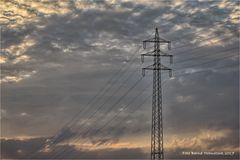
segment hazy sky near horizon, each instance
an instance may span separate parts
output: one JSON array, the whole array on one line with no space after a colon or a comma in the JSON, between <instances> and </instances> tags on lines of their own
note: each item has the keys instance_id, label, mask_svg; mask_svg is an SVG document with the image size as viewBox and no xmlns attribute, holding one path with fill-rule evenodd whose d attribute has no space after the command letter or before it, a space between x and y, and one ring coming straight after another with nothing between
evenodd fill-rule
<instances>
[{"instance_id":1,"label":"hazy sky near horizon","mask_svg":"<svg viewBox=\"0 0 240 160\"><path fill-rule=\"evenodd\" d=\"M148 56L142 65L140 55L152 50L151 45L147 45L148 49L143 50L142 41L154 36L154 28L158 27L160 36L172 42L172 49L166 52L174 55L174 63L170 65L168 60L163 60L163 64L173 69L174 78L169 78L167 73L163 75L163 103L164 141L165 153L168 158L175 158L181 156L182 151L227 151L238 152L239 146L239 5L237 0L215 0L211 1L199 0L184 1L180 0L172 1L140 0L136 1L126 0L119 1L115 0L68 0L59 1L55 0L0 0L1 48L0 62L1 66L1 134L2 158L27 158L41 146L45 146L45 150L40 150L35 156L45 158L55 153L65 150L59 157L102 158L149 158L151 119L151 112L152 74L149 70L141 81L141 68L152 63L152 59ZM50 150L45 144L57 133L60 138L55 143L55 150ZM99 96L94 103L87 104L103 86L107 91L103 96ZM80 111L82 111L69 127L63 125L68 122ZM115 78L113 85L107 82L110 78ZM127 91L136 84L134 89ZM122 67L123 72L119 72Z\"/></svg>"}]
</instances>

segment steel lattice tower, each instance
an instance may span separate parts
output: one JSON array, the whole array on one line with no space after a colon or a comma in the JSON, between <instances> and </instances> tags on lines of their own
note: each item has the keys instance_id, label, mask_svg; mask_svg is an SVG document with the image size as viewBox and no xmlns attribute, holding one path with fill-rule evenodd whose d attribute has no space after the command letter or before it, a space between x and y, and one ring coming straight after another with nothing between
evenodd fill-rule
<instances>
[{"instance_id":1,"label":"steel lattice tower","mask_svg":"<svg viewBox=\"0 0 240 160\"><path fill-rule=\"evenodd\" d=\"M163 122L162 103L162 97L161 76L161 71L163 70L167 70L169 71L169 75L171 78L172 74L172 70L170 68L166 67L162 64L161 63L161 57L169 57L170 59L170 63L172 63L172 55L170 55L162 51L160 47L160 46L164 45L169 47L168 48L169 50L171 46L171 42L167 40L165 40L159 37L158 28L156 28L155 33L155 37L150 39L146 40L143 41L143 46L144 50L146 47L146 43L154 43L154 50L145 54L140 55L143 63L144 59L144 56L153 56L154 58L154 63L151 65L142 69L143 71L143 77L145 74L145 70L153 70L153 85L152 106L152 119L151 140L151 159L155 159L160 160L164 159L163 137Z\"/></svg>"}]
</instances>

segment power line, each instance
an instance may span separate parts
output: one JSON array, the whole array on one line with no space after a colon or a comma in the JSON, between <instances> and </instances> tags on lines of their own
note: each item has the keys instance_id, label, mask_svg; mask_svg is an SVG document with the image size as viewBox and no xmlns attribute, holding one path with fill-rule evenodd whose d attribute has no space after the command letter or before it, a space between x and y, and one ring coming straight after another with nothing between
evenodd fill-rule
<instances>
[{"instance_id":1,"label":"power line","mask_svg":"<svg viewBox=\"0 0 240 160\"><path fill-rule=\"evenodd\" d=\"M107 121L102 127L97 130L98 133L100 131L113 121L120 113L123 113L120 111L113 117L112 118L112 119ZM129 105L134 101L136 100L136 98L140 96L143 92L141 92L135 97L134 98L129 104L128 102L128 105L123 108L125 108ZM191 73L186 73L177 75L178 76L186 75L188 76L193 74ZM141 106L142 106L144 102L146 102L147 99L151 97L151 95L147 97L144 101ZM207 70L204 70L196 72L197 73L201 72L205 72ZM225 67L227 66L223 66L221 67L217 67L220 68ZM147 86L148 88L150 84L148 84ZM135 107L138 106L140 105L135 105ZM120 123L124 121L119 121ZM117 126L119 126L119 122L118 125L114 125ZM134 113L136 110L135 108ZM145 87L144 90L146 89Z\"/></svg>"},{"instance_id":2,"label":"power line","mask_svg":"<svg viewBox=\"0 0 240 160\"><path fill-rule=\"evenodd\" d=\"M102 129L104 128L108 125L107 124L110 124L112 121L113 123L113 120L117 117L113 116L115 117L110 120L106 122L108 123L104 124L104 126L100 128ZM184 76L182 75L186 76L184 75L188 76L193 74L191 73L186 73L182 74L178 74L177 76ZM204 70L196 72L197 73L201 72L205 72L207 70ZM145 103L146 99L147 99L151 97L151 95L149 95L144 101ZM116 115L116 116L120 114L121 113L123 113L119 111ZM225 66L220 66L222 67L218 67L218 68L227 67ZM139 107L139 105L135 105L135 107ZM113 125L115 126L119 126L119 122L117 125ZM135 108L133 112L137 111ZM124 121L119 121L120 123ZM138 97L137 95L134 99L137 97ZM147 87L150 86L149 84ZM125 116L124 119L126 119ZM98 131L100 131L99 129Z\"/></svg>"},{"instance_id":3,"label":"power line","mask_svg":"<svg viewBox=\"0 0 240 160\"><path fill-rule=\"evenodd\" d=\"M178 55L181 54L186 54L186 51L198 49L202 48L206 46L209 46L210 44L204 44L193 48L187 49L189 50L179 52L177 53ZM222 39L219 39L213 43L212 42L211 45L216 44L217 44L222 41L225 40L232 39L232 37L226 37ZM213 37L209 38L212 39L219 37L220 36L215 36ZM205 41L207 39L204 39L201 41ZM208 38L207 40L209 40Z\"/></svg>"},{"instance_id":4,"label":"power line","mask_svg":"<svg viewBox=\"0 0 240 160\"><path fill-rule=\"evenodd\" d=\"M112 123L113 121L114 123L114 119L118 117L117 116L121 113L122 113L122 111L118 111L116 115L113 116L110 120L106 121L106 122L103 126L98 129L97 129L95 134L99 132L108 125ZM144 89L142 90L132 99L131 100L127 105L122 108L124 110L125 109L131 104L135 101L136 101L137 98L145 92L143 91L147 91L145 90L153 83L148 84L145 88L144 86ZM89 132L88 130L86 134L90 133ZM147 99L143 100L146 101L146 100ZM69 154L71 154L70 152ZM55 156L54 158L56 158Z\"/></svg>"},{"instance_id":5,"label":"power line","mask_svg":"<svg viewBox=\"0 0 240 160\"><path fill-rule=\"evenodd\" d=\"M225 53L236 49L239 47L231 47L233 48L228 48L225 50L220 51L216 51L217 54L203 55L205 54L196 57L192 57L188 59L185 59L181 61L176 61L177 64L180 64L184 62L185 63L189 61L195 60L199 60L199 58L209 57L210 56L211 57L213 55L218 55L218 56L223 54L219 54L221 53Z\"/></svg>"},{"instance_id":6,"label":"power line","mask_svg":"<svg viewBox=\"0 0 240 160\"><path fill-rule=\"evenodd\" d=\"M119 101L117 101L109 108L107 112L108 112L113 109L113 108L117 106L117 105L122 99L126 97L126 94L127 96L129 92L136 87L138 83L142 80L142 77L136 81L133 86L126 91L118 100ZM101 108L103 105L102 105L89 117L86 121L86 122L92 118ZM131 75L133 75L132 73Z\"/></svg>"},{"instance_id":7,"label":"power line","mask_svg":"<svg viewBox=\"0 0 240 160\"><path fill-rule=\"evenodd\" d=\"M71 120L64 124L64 126L62 128L66 127L72 123L74 123L75 120L76 122L76 120L80 115L80 114L84 112L82 111L86 111L87 108L88 110L88 107L91 103L96 102L97 98L100 94L100 96L106 95L104 94L111 88L113 83L115 83L118 79L118 77L121 77L129 67L130 66L134 63L130 61L129 65L125 66L124 64L119 70L117 70L116 74L113 74L103 87L99 90L95 96L91 99L90 100L86 105L87 106L83 108L86 110L80 110L80 111L75 114ZM64 135L61 135L61 137L55 137L58 135L56 134L62 131L60 129L57 133L56 131L54 138L53 136L52 144L53 143L58 139L55 138L60 138ZM130 58L130 59L134 58L136 53L140 50L141 46L136 50L135 54L133 54ZM30 153L30 158L31 158L33 153ZM105 90L105 88L108 86L111 86L109 87ZM38 149L40 149L44 146L42 146ZM70 125L73 126L73 125L74 124ZM47 144L46 144L44 145L49 145ZM109 84L110 82L110 85Z\"/></svg>"},{"instance_id":8,"label":"power line","mask_svg":"<svg viewBox=\"0 0 240 160\"><path fill-rule=\"evenodd\" d=\"M106 102L110 100L114 94L118 92L121 87L122 87L124 83L128 81L134 74L134 72L135 74L137 70L135 70L132 72L131 73L128 77L117 89L116 91L115 89L115 91L102 105L98 107L98 109L91 115L93 116L88 117L88 119L84 121L84 122L91 119L97 112L98 111L103 107L105 107L103 106L107 103Z\"/></svg>"},{"instance_id":9,"label":"power line","mask_svg":"<svg viewBox=\"0 0 240 160\"><path fill-rule=\"evenodd\" d=\"M176 76L185 75L193 75L190 73L183 73L185 74L180 74ZM204 70L203 70L201 71L195 72L197 73L206 71ZM110 122L112 121L107 121ZM225 67L224 65L223 67ZM219 66L219 68L220 68L220 67Z\"/></svg>"},{"instance_id":10,"label":"power line","mask_svg":"<svg viewBox=\"0 0 240 160\"><path fill-rule=\"evenodd\" d=\"M114 94L116 94L125 83L126 82L139 70L133 70L133 72L131 72L128 76L124 81L125 82L122 82L118 88L117 87L115 91L114 89L114 92L107 98L108 99L103 102L105 103L103 103L97 107L97 109L92 113L91 114L87 119L85 119L83 123L82 124L82 125L78 126L77 130L78 129L81 129L81 127L84 127L84 124L88 121L99 111L101 110L99 109L102 109L106 103L107 102L112 98ZM65 133L59 138L61 138L67 134ZM70 128L71 130L72 125Z\"/></svg>"},{"instance_id":11,"label":"power line","mask_svg":"<svg viewBox=\"0 0 240 160\"><path fill-rule=\"evenodd\" d=\"M206 38L198 40L197 42L200 42L213 39L219 37L221 36L219 36L213 35L215 36L208 37L205 39ZM189 47L190 44L193 44L191 43L187 43L187 44L180 46L178 46L171 49L173 50L182 48ZM214 44L218 44L215 42L218 42L222 40L220 39L216 41L215 40ZM233 37L227 37L224 39L229 39Z\"/></svg>"}]
</instances>

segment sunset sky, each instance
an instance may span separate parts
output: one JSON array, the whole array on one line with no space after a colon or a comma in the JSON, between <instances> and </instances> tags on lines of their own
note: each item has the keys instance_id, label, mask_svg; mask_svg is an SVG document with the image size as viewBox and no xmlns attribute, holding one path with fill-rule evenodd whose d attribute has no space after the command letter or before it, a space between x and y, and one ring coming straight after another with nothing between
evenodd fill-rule
<instances>
[{"instance_id":1,"label":"sunset sky","mask_svg":"<svg viewBox=\"0 0 240 160\"><path fill-rule=\"evenodd\" d=\"M172 49L165 51L174 56L173 65L169 63L168 59L161 61L167 66L173 69L173 77L169 78L167 73L163 72L163 105L164 149L165 157L169 159L192 158L181 153L190 151L227 152L235 152L227 158L236 158L239 153L239 28L239 2L235 0L191 0L187 1L179 0L172 1L144 0L41 0L0 0L1 48L0 62L1 70L1 158L80 158L124 158L143 159L150 158L152 72L148 70L142 79L142 68L152 63L151 57L146 57L146 61L142 64L140 55L152 51L152 46L148 45L145 51L142 46L142 41L154 37L155 27L159 29L160 36L172 42ZM218 155L212 158L224 158Z\"/></svg>"}]
</instances>

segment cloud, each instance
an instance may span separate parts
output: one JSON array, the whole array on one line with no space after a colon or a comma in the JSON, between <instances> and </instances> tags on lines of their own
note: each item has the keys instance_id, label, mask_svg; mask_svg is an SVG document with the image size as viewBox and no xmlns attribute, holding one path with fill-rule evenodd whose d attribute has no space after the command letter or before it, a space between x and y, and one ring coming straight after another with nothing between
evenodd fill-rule
<instances>
[{"instance_id":1,"label":"cloud","mask_svg":"<svg viewBox=\"0 0 240 160\"><path fill-rule=\"evenodd\" d=\"M87 150L68 145L62 145L56 146L55 150L50 150L42 152L36 152L39 147L45 142L46 138L36 138L34 139L19 140L11 139L1 139L1 145L2 143L1 152L1 158L5 158L9 159L14 158L26 158L30 157L35 158L42 158L40 159L48 158L54 155L58 154L58 157L64 158L68 158L95 159L104 159L102 158L111 159L117 158L126 159L143 159L148 157L148 153L147 155L141 148L121 148L111 149L109 148L105 149L91 150ZM64 148L64 153L63 151Z\"/></svg>"},{"instance_id":2,"label":"cloud","mask_svg":"<svg viewBox=\"0 0 240 160\"><path fill-rule=\"evenodd\" d=\"M4 77L1 77L0 83L6 82L7 83L11 83L18 82L24 79L28 78L37 72L34 70L29 72L26 71L22 71L14 73L11 74L13 75L5 75L3 72L2 76Z\"/></svg>"},{"instance_id":3,"label":"cloud","mask_svg":"<svg viewBox=\"0 0 240 160\"><path fill-rule=\"evenodd\" d=\"M33 151L36 151L36 149L40 148L38 147L44 144L45 140L45 138L35 138L31 139L22 140L12 139L1 139L1 146L2 144L1 151L1 158L22 158L29 154Z\"/></svg>"},{"instance_id":4,"label":"cloud","mask_svg":"<svg viewBox=\"0 0 240 160\"><path fill-rule=\"evenodd\" d=\"M50 158L57 155L57 158L69 158L92 159L113 159L117 158L126 159L148 159L150 154L142 148L124 148L124 145L119 144L115 144L116 148L101 148L88 150L80 147L76 145L58 145L53 149L42 151L38 150L41 145L44 144L47 138L41 137L43 138L19 139L1 139L2 146L1 149L1 158L29 158L27 157L36 158L40 158L44 159L46 158ZM201 148L203 144L203 146L210 146L223 138L227 138L231 132L221 132L216 135L213 131L208 130L208 131L205 130L195 138L179 139L175 137L172 142L165 150L165 157L170 158L177 158L182 157L183 159L194 158L204 158L203 156L192 156L183 155L182 152L211 152L216 151L221 152L226 150L221 150L205 148ZM230 148L226 151L234 152L234 155L224 156L206 156L205 158L221 158L236 159L239 155L237 148ZM209 141L206 144L205 141Z\"/></svg>"},{"instance_id":5,"label":"cloud","mask_svg":"<svg viewBox=\"0 0 240 160\"><path fill-rule=\"evenodd\" d=\"M166 112L166 126L170 126L174 123L175 125L171 127L176 129L175 131L179 133L182 131L190 132L189 130L185 130L186 128L191 129L191 132L204 126L213 127L233 128L237 127L238 117L236 113L238 110L238 93L237 89L234 89L234 85L238 80L237 75L238 75L237 71L235 72L216 72L211 71L207 72L204 72L192 75L190 78L184 76L176 78L170 85L170 83L166 84L168 88L165 92L166 95L163 97L172 97L165 100ZM179 100L185 100L183 97L179 98L178 95L190 95L195 98L187 104L183 103L177 103L171 100L178 97ZM227 94L223 98L217 94L220 92ZM179 122L183 122L181 126L177 125ZM172 88L175 92L170 91ZM179 78L181 80L179 83ZM184 83L184 85L181 84Z\"/></svg>"},{"instance_id":6,"label":"cloud","mask_svg":"<svg viewBox=\"0 0 240 160\"><path fill-rule=\"evenodd\" d=\"M56 1L52 2L40 2L10 1L4 5L11 6L7 12L3 15L11 17L12 13L24 16L27 12L32 17L40 19L37 23L30 23L24 22L19 26L25 26L19 31L15 31L14 28L4 28L3 37L4 42L3 47L4 52L12 54L10 55L6 54L2 60L3 64L9 61L14 63L10 66L16 68L14 64L19 63L25 63L21 66L30 66L36 70L41 70L42 64L55 62L62 63L65 61L71 61L75 60L86 59L83 53L87 53L88 61L96 62L105 61L100 63L106 64L106 60L116 52L120 53L125 52L121 46L125 48L132 48L132 46L126 45L133 42L129 37L135 37L134 40L140 39L144 32L151 30L153 25L159 25L160 21L170 21L171 23L165 26L160 27L165 33L167 28L169 35L173 40L175 36L183 33L184 27L179 31L171 32L178 26L188 24L189 20L184 18L179 23L179 15L189 13L181 13L178 9L178 5L173 5L169 2L153 3L155 2L139 1L137 4L131 1L123 2L108 1L92 2L78 1L60 2ZM181 2L181 8L186 9L198 6L194 13L195 17L190 17L193 19L199 19L205 22L209 19L209 23L215 22L215 18L225 19L230 13L234 13L233 8L222 8L214 7L208 10L203 13L200 9L209 7L207 2ZM115 44L107 42L106 41L113 38L119 41ZM190 23L189 27L195 31L196 27ZM172 18L161 16L170 13ZM97 47L92 44L102 43L101 47ZM230 30L221 27L220 31L224 29L225 33ZM118 50L111 49L109 45L113 45ZM210 2L213 6L219 4L216 2ZM187 39L195 39L194 34ZM44 28L38 28L37 25L44 25ZM107 37L101 37L102 33L108 35ZM208 15L214 15L210 21ZM207 34L199 34L210 36L209 29ZM229 23L228 26L238 26ZM138 12L140 16L133 16ZM224 14L222 18L219 13ZM211 30L213 35L215 30ZM120 60L116 58L116 63ZM6 70L4 65L2 69ZM8 72L6 76L11 75ZM104 53L110 54L106 56ZM208 41L203 42L208 44ZM105 46L106 49L101 49ZM75 10L71 11L73 7Z\"/></svg>"},{"instance_id":7,"label":"cloud","mask_svg":"<svg viewBox=\"0 0 240 160\"><path fill-rule=\"evenodd\" d=\"M186 138L179 137L178 135L174 135L171 139L171 140L165 147L166 154L165 155L169 158L174 159L178 158L185 159L193 158L212 159L212 158L217 159L238 159L239 157L239 144L238 146L239 141L238 136L239 132L237 133L236 131L230 130L201 130L203 131L193 136L189 136ZM214 155L215 152L220 152L224 154L222 155L216 154ZM201 153L200 155L198 154L194 155L194 151L196 153ZM229 153L227 152L232 153L229 155L223 155ZM204 152L208 152L205 155ZM185 152L186 154L183 153Z\"/></svg>"},{"instance_id":8,"label":"cloud","mask_svg":"<svg viewBox=\"0 0 240 160\"><path fill-rule=\"evenodd\" d=\"M60 132L54 137L53 136L54 140L53 138L53 144L57 144L61 142L65 142L63 141L70 139L78 134L76 133L78 132L73 131L72 129L67 127L68 128L62 128Z\"/></svg>"},{"instance_id":9,"label":"cloud","mask_svg":"<svg viewBox=\"0 0 240 160\"><path fill-rule=\"evenodd\" d=\"M173 47L180 46L187 42L189 46L170 51L176 61L172 66L177 72L175 79L163 85L164 135L171 135L177 132L180 137L175 141L189 144L195 140L185 138L190 134L197 135L195 139L201 139L198 134L202 129L211 130L232 130L217 139L207 141L210 148L216 148L217 144L227 147L232 146L234 138L228 134L237 134L233 130L237 128L238 99L239 95L237 91L239 78L237 70L232 68L226 69L226 65L238 64L238 60L231 57L204 65L201 63L221 57L217 52L224 48L220 45L225 45L226 49L238 45L238 23L236 19L238 12L236 2L232 1L163 1L159 2L142 0L136 1L32 1L27 2L21 1L0 2L3 9L3 17L5 26L2 31L2 45L3 51L0 59L1 71L2 106L6 114L1 118L4 129L2 132L3 136L13 137L19 135L39 136L46 135L53 135L66 121L71 120L73 115L87 108L87 112L79 115L76 125L82 124L87 117L113 93L113 89L118 87L128 75L135 69L140 69L140 61L136 59L126 73L119 77L113 88L95 103L86 106L87 102L104 85L108 78L113 76L122 65L128 66L129 60L142 40L153 35L153 27L159 27L160 34L173 42ZM119 143L126 138L131 141L129 137L150 136L151 112L150 101L142 107L138 108L149 91L138 98L136 102L123 111L111 125L96 133L97 129L102 127L103 123L113 116L148 83L152 80L147 75L142 83L108 114L105 113L109 108L136 79L140 72L128 81L122 87L86 125L77 133L69 128L65 128L57 135L58 139L56 143L59 148L64 147L78 154L74 147L60 145L78 134L82 135L82 138L99 147ZM132 152L143 155L138 149L134 150L112 150L107 155ZM24 157L26 149L22 148L17 149L13 150ZM238 48L230 52L224 52L223 56L230 54L238 55ZM85 127L90 127L92 131L83 137ZM205 44L209 45L195 50L190 49ZM216 41L227 37L232 37L229 41ZM179 151L184 150L184 146L180 146L174 150ZM32 116L18 116L25 112ZM213 36L219 36L206 41L205 39ZM38 143L45 143L46 138ZM87 150L86 157L91 154ZM217 95L224 92L224 96ZM211 134L219 135L215 131ZM86 153L81 150L81 155ZM178 63L180 59L184 63Z\"/></svg>"},{"instance_id":10,"label":"cloud","mask_svg":"<svg viewBox=\"0 0 240 160\"><path fill-rule=\"evenodd\" d=\"M191 102L193 99L193 97L191 96L177 96L176 98L177 102L183 103L187 102Z\"/></svg>"},{"instance_id":11,"label":"cloud","mask_svg":"<svg viewBox=\"0 0 240 160\"><path fill-rule=\"evenodd\" d=\"M193 135L189 135L188 137L184 138L179 135L172 135L172 136L166 145L166 148L171 150L177 148L184 148L188 150L195 151L232 151L237 152L239 148L238 145L238 139L237 132L234 130L224 129L220 130L208 129L203 129L200 131Z\"/></svg>"}]
</instances>

